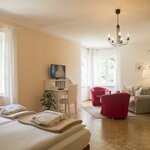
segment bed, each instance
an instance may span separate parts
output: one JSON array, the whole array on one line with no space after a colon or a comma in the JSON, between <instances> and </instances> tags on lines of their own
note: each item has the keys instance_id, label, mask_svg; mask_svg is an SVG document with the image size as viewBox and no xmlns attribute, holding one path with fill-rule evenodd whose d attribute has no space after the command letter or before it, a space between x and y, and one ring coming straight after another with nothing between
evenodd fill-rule
<instances>
[{"instance_id":1,"label":"bed","mask_svg":"<svg viewBox=\"0 0 150 150\"><path fill-rule=\"evenodd\" d=\"M14 121L8 122L0 126L0 141L1 149L5 150L9 150L13 149L18 150L83 150L88 145L90 138L90 133L82 124L76 125L65 131L61 133L54 133L43 130L40 129L30 125L26 125L21 123L16 120Z\"/></svg>"},{"instance_id":2,"label":"bed","mask_svg":"<svg viewBox=\"0 0 150 150\"><path fill-rule=\"evenodd\" d=\"M13 121L13 120L7 118L1 117L0 118L0 126Z\"/></svg>"},{"instance_id":3,"label":"bed","mask_svg":"<svg viewBox=\"0 0 150 150\"><path fill-rule=\"evenodd\" d=\"M9 150L13 149L18 150L89 150L90 133L88 129L86 129L84 124L79 123L75 124L64 130L60 132L52 132L44 130L30 124L24 124L21 120L25 119L23 118L28 118L34 114L30 114L17 119L11 119L0 116L0 149L5 150ZM70 120L72 119L67 119Z\"/></svg>"}]
</instances>

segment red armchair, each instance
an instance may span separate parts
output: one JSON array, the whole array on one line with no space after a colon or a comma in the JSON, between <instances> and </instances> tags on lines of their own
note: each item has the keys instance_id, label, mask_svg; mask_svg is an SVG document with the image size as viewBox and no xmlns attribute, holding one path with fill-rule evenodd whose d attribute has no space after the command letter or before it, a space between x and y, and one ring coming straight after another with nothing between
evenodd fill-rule
<instances>
[{"instance_id":1,"label":"red armchair","mask_svg":"<svg viewBox=\"0 0 150 150\"><path fill-rule=\"evenodd\" d=\"M93 87L92 89L91 87L91 92L92 102L93 106L101 106L100 99L100 98L102 95L106 95L105 94L108 90L108 89L100 87Z\"/></svg>"},{"instance_id":2,"label":"red armchair","mask_svg":"<svg viewBox=\"0 0 150 150\"><path fill-rule=\"evenodd\" d=\"M115 93L117 94L106 95L101 97L102 108L101 109L101 114L108 117L112 118L116 118L120 119L122 118L126 118L128 113L128 108L130 95L126 93Z\"/></svg>"}]
</instances>

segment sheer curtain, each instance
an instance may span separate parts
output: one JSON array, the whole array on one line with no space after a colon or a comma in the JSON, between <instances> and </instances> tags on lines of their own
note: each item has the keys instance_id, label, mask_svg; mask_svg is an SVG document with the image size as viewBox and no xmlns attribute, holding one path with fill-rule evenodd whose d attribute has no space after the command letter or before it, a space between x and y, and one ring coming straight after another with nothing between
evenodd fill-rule
<instances>
[{"instance_id":1,"label":"sheer curtain","mask_svg":"<svg viewBox=\"0 0 150 150\"><path fill-rule=\"evenodd\" d=\"M92 49L88 48L88 66L87 64L88 70L88 82L90 83L88 83L90 86L91 87L95 86L97 82L97 61L96 61L98 58L97 59L98 55L98 50L96 49Z\"/></svg>"},{"instance_id":2,"label":"sheer curtain","mask_svg":"<svg viewBox=\"0 0 150 150\"><path fill-rule=\"evenodd\" d=\"M82 62L81 69L81 83L82 81L81 86L82 84L81 91L81 98L82 100L89 99L91 95L90 94L90 88L94 86L96 82L96 80L97 70L95 69L97 65L96 60L97 55L95 54L97 54L97 50L95 49L90 48L86 48L82 47L81 62Z\"/></svg>"},{"instance_id":3,"label":"sheer curtain","mask_svg":"<svg viewBox=\"0 0 150 150\"><path fill-rule=\"evenodd\" d=\"M16 29L15 29L11 27L5 27L4 32L5 37L4 52L4 99L4 104L8 104L17 103L18 101L18 90L17 73L17 50L16 33Z\"/></svg>"},{"instance_id":4,"label":"sheer curtain","mask_svg":"<svg viewBox=\"0 0 150 150\"><path fill-rule=\"evenodd\" d=\"M116 63L116 67L115 71L116 69L115 74L115 89L116 91L120 91L122 87L121 78L121 53L120 48L115 48Z\"/></svg>"},{"instance_id":5,"label":"sheer curtain","mask_svg":"<svg viewBox=\"0 0 150 150\"><path fill-rule=\"evenodd\" d=\"M115 53L114 55L114 50L112 49L103 49L103 50L101 49L87 48L88 53L87 54L88 58L87 56L87 66L85 66L87 69L88 85L90 85L90 87L96 86L100 86L101 82L100 84L100 72L101 72L101 75L103 71L100 71L102 66L100 66L100 61L105 59L105 61L110 57L114 57ZM108 67L108 66L107 62L102 62L107 64L104 64ZM105 71L108 69L104 68L102 69L107 69ZM107 86L106 82L105 85L106 86ZM107 76L106 73L105 75Z\"/></svg>"},{"instance_id":6,"label":"sheer curtain","mask_svg":"<svg viewBox=\"0 0 150 150\"><path fill-rule=\"evenodd\" d=\"M113 48L105 49L87 48L82 48L82 49L84 52L85 53L81 55L85 57L84 58L82 62L84 62L81 67L83 71L81 71L82 75L81 73L82 80L80 81L86 81L86 82L82 82L83 88L84 86L90 88L94 86L105 86L111 88L109 89L113 91L120 90L121 88L121 56L120 49ZM86 92L84 93L89 93L87 92ZM105 66L106 64L106 68ZM87 83L85 84L83 83Z\"/></svg>"}]
</instances>

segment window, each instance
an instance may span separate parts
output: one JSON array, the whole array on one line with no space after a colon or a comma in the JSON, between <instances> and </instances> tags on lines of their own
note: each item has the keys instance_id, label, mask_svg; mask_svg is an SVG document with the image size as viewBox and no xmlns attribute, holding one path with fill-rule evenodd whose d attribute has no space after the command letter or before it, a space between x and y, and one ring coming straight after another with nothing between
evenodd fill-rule
<instances>
[{"instance_id":1,"label":"window","mask_svg":"<svg viewBox=\"0 0 150 150\"><path fill-rule=\"evenodd\" d=\"M114 86L114 81L115 65L115 60L114 56L104 56L97 60L97 67L98 65L97 69L98 73L97 74L97 83L98 85L109 86Z\"/></svg>"},{"instance_id":2,"label":"window","mask_svg":"<svg viewBox=\"0 0 150 150\"><path fill-rule=\"evenodd\" d=\"M116 59L114 54L114 50L112 49L98 50L100 49L90 49L84 48L82 49L81 64L81 78L82 86L114 86L115 84L115 71Z\"/></svg>"},{"instance_id":3,"label":"window","mask_svg":"<svg viewBox=\"0 0 150 150\"><path fill-rule=\"evenodd\" d=\"M0 32L0 96L3 96L5 92L4 83L4 39L5 41L4 37L4 33L2 32Z\"/></svg>"}]
</instances>

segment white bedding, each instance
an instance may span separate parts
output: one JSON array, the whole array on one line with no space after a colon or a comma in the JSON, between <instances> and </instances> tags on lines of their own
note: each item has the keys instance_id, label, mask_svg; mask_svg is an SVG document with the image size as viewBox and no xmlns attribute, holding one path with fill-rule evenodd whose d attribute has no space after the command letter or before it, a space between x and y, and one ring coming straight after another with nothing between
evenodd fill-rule
<instances>
[{"instance_id":1,"label":"white bedding","mask_svg":"<svg viewBox=\"0 0 150 150\"><path fill-rule=\"evenodd\" d=\"M50 150L51 148L52 147L66 138L83 130L84 130L84 126L79 124L67 130L60 134L61 133L54 133L45 131L29 125L25 125L18 122L19 121L14 121L0 127L0 148L3 150L12 150L10 149L19 150L45 150L49 149Z\"/></svg>"},{"instance_id":2,"label":"white bedding","mask_svg":"<svg viewBox=\"0 0 150 150\"><path fill-rule=\"evenodd\" d=\"M66 138L60 142L49 148L48 150L83 150L83 148L84 148L88 145L90 138L90 134L89 129L88 131L85 127L85 129L81 130L70 136Z\"/></svg>"},{"instance_id":3,"label":"white bedding","mask_svg":"<svg viewBox=\"0 0 150 150\"><path fill-rule=\"evenodd\" d=\"M12 122L12 120L11 119L3 118L5 117L0 117L0 126L10 122Z\"/></svg>"},{"instance_id":4,"label":"white bedding","mask_svg":"<svg viewBox=\"0 0 150 150\"><path fill-rule=\"evenodd\" d=\"M1 106L0 109L0 113L4 115L8 115L16 113L22 111L26 111L27 109L27 108L19 104L9 104L11 105Z\"/></svg>"}]
</instances>

